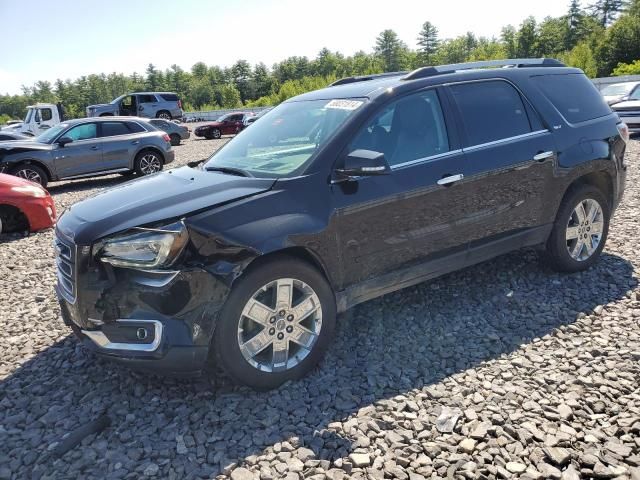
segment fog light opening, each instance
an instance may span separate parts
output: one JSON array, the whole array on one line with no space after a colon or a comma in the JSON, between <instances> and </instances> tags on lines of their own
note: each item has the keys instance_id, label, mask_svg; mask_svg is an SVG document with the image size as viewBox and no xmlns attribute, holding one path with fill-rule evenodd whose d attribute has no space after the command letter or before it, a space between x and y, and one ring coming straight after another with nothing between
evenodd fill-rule
<instances>
[{"instance_id":1,"label":"fog light opening","mask_svg":"<svg viewBox=\"0 0 640 480\"><path fill-rule=\"evenodd\" d=\"M148 337L148 333L146 328L141 327L137 329L136 334L138 340L144 340Z\"/></svg>"}]
</instances>

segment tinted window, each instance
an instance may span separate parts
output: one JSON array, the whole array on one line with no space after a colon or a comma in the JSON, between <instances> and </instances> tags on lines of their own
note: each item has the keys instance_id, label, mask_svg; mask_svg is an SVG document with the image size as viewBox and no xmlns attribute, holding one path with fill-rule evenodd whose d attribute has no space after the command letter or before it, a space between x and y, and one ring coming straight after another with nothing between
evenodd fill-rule
<instances>
[{"instance_id":1,"label":"tinted window","mask_svg":"<svg viewBox=\"0 0 640 480\"><path fill-rule=\"evenodd\" d=\"M167 128L169 127L168 122L167 122L163 120L150 120L150 123L155 126L159 128Z\"/></svg>"},{"instance_id":2,"label":"tinted window","mask_svg":"<svg viewBox=\"0 0 640 480\"><path fill-rule=\"evenodd\" d=\"M68 137L75 141L90 139L96 138L97 134L96 123L89 123L76 126L72 128L63 135Z\"/></svg>"},{"instance_id":3,"label":"tinted window","mask_svg":"<svg viewBox=\"0 0 640 480\"><path fill-rule=\"evenodd\" d=\"M166 101L178 101L178 96L175 94L161 94L160 96Z\"/></svg>"},{"instance_id":4,"label":"tinted window","mask_svg":"<svg viewBox=\"0 0 640 480\"><path fill-rule=\"evenodd\" d=\"M0 141L5 140L13 140L14 138L8 135L0 134Z\"/></svg>"},{"instance_id":5,"label":"tinted window","mask_svg":"<svg viewBox=\"0 0 640 480\"><path fill-rule=\"evenodd\" d=\"M382 152L391 166L410 161L428 157L449 151L449 143L443 115L437 94L433 89L421 93L404 97L383 108L378 114L374 116L358 134L350 146L350 150L363 149Z\"/></svg>"},{"instance_id":6,"label":"tinted window","mask_svg":"<svg viewBox=\"0 0 640 480\"><path fill-rule=\"evenodd\" d=\"M541 89L544 94L555 106L560 113L568 122L573 123L581 122L610 114L611 110L591 81L584 74L562 74L560 75L546 75L531 77L535 84Z\"/></svg>"},{"instance_id":7,"label":"tinted window","mask_svg":"<svg viewBox=\"0 0 640 480\"><path fill-rule=\"evenodd\" d=\"M127 135L131 133L127 127L123 122L104 122L101 124L102 130L101 137L108 137L112 136Z\"/></svg>"},{"instance_id":8,"label":"tinted window","mask_svg":"<svg viewBox=\"0 0 640 480\"><path fill-rule=\"evenodd\" d=\"M42 108L44 109L39 109L39 113L42 121L47 121L52 119L52 110L49 108Z\"/></svg>"},{"instance_id":9,"label":"tinted window","mask_svg":"<svg viewBox=\"0 0 640 480\"><path fill-rule=\"evenodd\" d=\"M450 87L459 109L465 126L469 145L476 145L507 138L531 132L531 128L523 102L518 92L509 84L503 81L486 81L454 85Z\"/></svg>"},{"instance_id":10,"label":"tinted window","mask_svg":"<svg viewBox=\"0 0 640 480\"><path fill-rule=\"evenodd\" d=\"M128 128L131 133L135 133L144 132L145 130L142 126L137 123L133 122L126 122L126 124Z\"/></svg>"},{"instance_id":11,"label":"tinted window","mask_svg":"<svg viewBox=\"0 0 640 480\"><path fill-rule=\"evenodd\" d=\"M138 98L138 102L141 103L153 103L157 102L157 100L155 96L153 95L139 95Z\"/></svg>"}]
</instances>

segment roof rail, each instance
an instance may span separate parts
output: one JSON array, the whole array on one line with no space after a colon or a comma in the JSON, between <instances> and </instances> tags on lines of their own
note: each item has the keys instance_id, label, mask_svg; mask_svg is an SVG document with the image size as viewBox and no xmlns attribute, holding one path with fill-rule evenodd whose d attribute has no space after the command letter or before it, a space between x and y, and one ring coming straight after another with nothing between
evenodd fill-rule
<instances>
[{"instance_id":1,"label":"roof rail","mask_svg":"<svg viewBox=\"0 0 640 480\"><path fill-rule=\"evenodd\" d=\"M549 58L523 58L519 59L511 59L495 60L472 62L433 66L419 68L404 76L402 80L411 80L418 79L440 74L451 73L461 70L502 67L506 68L537 67L565 67L565 64L555 59Z\"/></svg>"},{"instance_id":2,"label":"roof rail","mask_svg":"<svg viewBox=\"0 0 640 480\"><path fill-rule=\"evenodd\" d=\"M358 82L374 80L387 77L397 76L404 75L408 73L407 71L400 71L398 72L390 72L378 74L365 75L361 76L356 76L346 77L336 80L328 86L335 86L353 83Z\"/></svg>"}]
</instances>

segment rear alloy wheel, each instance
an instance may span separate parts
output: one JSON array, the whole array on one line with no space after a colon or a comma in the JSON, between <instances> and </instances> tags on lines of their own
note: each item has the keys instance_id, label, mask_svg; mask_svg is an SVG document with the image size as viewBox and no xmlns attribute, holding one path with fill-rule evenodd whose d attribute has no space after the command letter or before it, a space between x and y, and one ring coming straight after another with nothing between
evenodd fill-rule
<instances>
[{"instance_id":1,"label":"rear alloy wheel","mask_svg":"<svg viewBox=\"0 0 640 480\"><path fill-rule=\"evenodd\" d=\"M135 166L136 173L139 175L149 175L161 171L163 166L163 162L160 156L156 152L150 151L143 151L136 157Z\"/></svg>"},{"instance_id":2,"label":"rear alloy wheel","mask_svg":"<svg viewBox=\"0 0 640 480\"><path fill-rule=\"evenodd\" d=\"M180 145L181 139L181 138L178 134L174 133L170 134L170 142L172 146L176 146Z\"/></svg>"},{"instance_id":3,"label":"rear alloy wheel","mask_svg":"<svg viewBox=\"0 0 640 480\"><path fill-rule=\"evenodd\" d=\"M250 271L233 289L219 318L213 345L218 361L226 372L237 381L260 390L274 388L289 380L299 378L309 371L319 361L327 347L334 330L336 311L334 296L324 277L310 265L287 257L283 257Z\"/></svg>"},{"instance_id":4,"label":"rear alloy wheel","mask_svg":"<svg viewBox=\"0 0 640 480\"><path fill-rule=\"evenodd\" d=\"M598 188L588 185L583 185L576 188L566 196L561 205L550 237L547 243L547 251L549 262L554 269L565 272L574 272L587 269L598 259L604 247L608 232L610 213L608 203Z\"/></svg>"},{"instance_id":5,"label":"rear alloy wheel","mask_svg":"<svg viewBox=\"0 0 640 480\"><path fill-rule=\"evenodd\" d=\"M13 175L39 184L44 187L46 187L48 180L46 173L41 168L36 165L30 164L22 164L15 168L9 172Z\"/></svg>"},{"instance_id":6,"label":"rear alloy wheel","mask_svg":"<svg viewBox=\"0 0 640 480\"><path fill-rule=\"evenodd\" d=\"M166 111L162 111L157 114L157 118L163 119L166 120L171 120L172 118L170 113Z\"/></svg>"},{"instance_id":7,"label":"rear alloy wheel","mask_svg":"<svg viewBox=\"0 0 640 480\"><path fill-rule=\"evenodd\" d=\"M210 134L212 139L220 139L221 137L221 131L217 128L213 128Z\"/></svg>"}]
</instances>

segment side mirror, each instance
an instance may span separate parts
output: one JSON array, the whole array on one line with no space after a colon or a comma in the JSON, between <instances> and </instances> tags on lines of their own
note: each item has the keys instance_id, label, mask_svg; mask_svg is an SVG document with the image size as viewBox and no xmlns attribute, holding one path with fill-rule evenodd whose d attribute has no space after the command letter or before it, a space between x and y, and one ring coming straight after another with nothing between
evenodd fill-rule
<instances>
[{"instance_id":1,"label":"side mirror","mask_svg":"<svg viewBox=\"0 0 640 480\"><path fill-rule=\"evenodd\" d=\"M358 149L350 153L345 157L343 167L335 170L339 180L347 180L353 177L383 175L389 174L391 170L389 165L385 158L384 153L370 150Z\"/></svg>"},{"instance_id":2,"label":"side mirror","mask_svg":"<svg viewBox=\"0 0 640 480\"><path fill-rule=\"evenodd\" d=\"M69 137L65 136L62 136L64 137L59 138L56 143L61 147L63 147L68 144L73 142L73 139Z\"/></svg>"}]
</instances>

